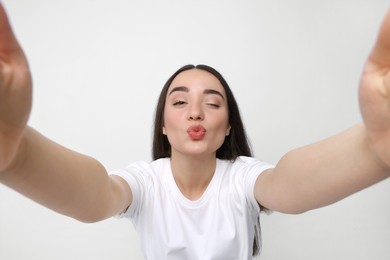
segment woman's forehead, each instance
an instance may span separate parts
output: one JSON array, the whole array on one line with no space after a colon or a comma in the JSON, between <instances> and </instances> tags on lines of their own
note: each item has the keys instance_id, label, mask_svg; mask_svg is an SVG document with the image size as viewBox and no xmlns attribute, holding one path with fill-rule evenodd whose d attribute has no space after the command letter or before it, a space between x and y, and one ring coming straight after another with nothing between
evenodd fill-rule
<instances>
[{"instance_id":1,"label":"woman's forehead","mask_svg":"<svg viewBox=\"0 0 390 260\"><path fill-rule=\"evenodd\" d=\"M191 88L203 88L216 89L225 94L224 88L218 78L209 72L204 70L198 69L192 69L181 72L177 75L172 82L169 87L168 92L169 93L171 89L180 86L188 87L191 91Z\"/></svg>"}]
</instances>

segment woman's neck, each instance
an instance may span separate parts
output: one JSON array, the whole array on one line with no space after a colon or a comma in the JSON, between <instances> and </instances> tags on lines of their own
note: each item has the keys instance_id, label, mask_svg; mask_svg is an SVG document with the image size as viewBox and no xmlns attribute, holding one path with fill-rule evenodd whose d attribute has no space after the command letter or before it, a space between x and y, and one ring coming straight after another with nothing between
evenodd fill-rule
<instances>
[{"instance_id":1,"label":"woman's neck","mask_svg":"<svg viewBox=\"0 0 390 260\"><path fill-rule=\"evenodd\" d=\"M181 191L184 196L191 200L195 200L201 197L211 181L213 177L216 167L216 157L214 156L201 157L177 156L171 156L171 167L173 176L178 187Z\"/></svg>"}]
</instances>

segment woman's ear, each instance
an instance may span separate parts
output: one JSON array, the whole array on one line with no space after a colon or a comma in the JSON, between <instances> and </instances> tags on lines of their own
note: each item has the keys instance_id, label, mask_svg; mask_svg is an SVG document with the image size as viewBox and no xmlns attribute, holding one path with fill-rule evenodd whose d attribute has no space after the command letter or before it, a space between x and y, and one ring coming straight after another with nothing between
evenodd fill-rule
<instances>
[{"instance_id":1,"label":"woman's ear","mask_svg":"<svg viewBox=\"0 0 390 260\"><path fill-rule=\"evenodd\" d=\"M165 136L166 135L166 131L164 125L162 128L162 132Z\"/></svg>"},{"instance_id":2,"label":"woman's ear","mask_svg":"<svg viewBox=\"0 0 390 260\"><path fill-rule=\"evenodd\" d=\"M226 131L226 136L229 136L230 134L231 126L230 123Z\"/></svg>"}]
</instances>

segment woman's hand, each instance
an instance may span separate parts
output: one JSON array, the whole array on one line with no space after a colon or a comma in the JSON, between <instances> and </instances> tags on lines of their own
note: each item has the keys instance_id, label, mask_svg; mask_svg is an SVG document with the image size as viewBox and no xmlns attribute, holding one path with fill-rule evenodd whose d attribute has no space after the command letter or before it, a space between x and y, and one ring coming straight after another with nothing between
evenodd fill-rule
<instances>
[{"instance_id":1,"label":"woman's hand","mask_svg":"<svg viewBox=\"0 0 390 260\"><path fill-rule=\"evenodd\" d=\"M386 167L390 167L390 10L386 15L378 35L377 41L370 55L369 56L362 75L359 94L360 107L367 133L370 146L384 165Z\"/></svg>"},{"instance_id":2,"label":"woman's hand","mask_svg":"<svg viewBox=\"0 0 390 260\"><path fill-rule=\"evenodd\" d=\"M15 159L24 130L30 113L32 97L32 81L27 60L22 50L13 33L4 8L0 2L0 171L3 171L9 167Z\"/></svg>"}]
</instances>

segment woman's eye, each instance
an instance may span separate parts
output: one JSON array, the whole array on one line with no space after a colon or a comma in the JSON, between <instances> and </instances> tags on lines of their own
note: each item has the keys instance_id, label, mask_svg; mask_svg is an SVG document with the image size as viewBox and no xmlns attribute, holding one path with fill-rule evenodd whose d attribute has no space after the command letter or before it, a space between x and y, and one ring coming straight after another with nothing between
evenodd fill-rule
<instances>
[{"instance_id":1,"label":"woman's eye","mask_svg":"<svg viewBox=\"0 0 390 260\"><path fill-rule=\"evenodd\" d=\"M207 103L208 106L215 108L219 108L221 106L219 104L213 103Z\"/></svg>"},{"instance_id":2,"label":"woman's eye","mask_svg":"<svg viewBox=\"0 0 390 260\"><path fill-rule=\"evenodd\" d=\"M176 101L172 104L175 106L183 105L187 102L183 101L182 101L178 100L180 101Z\"/></svg>"}]
</instances>

